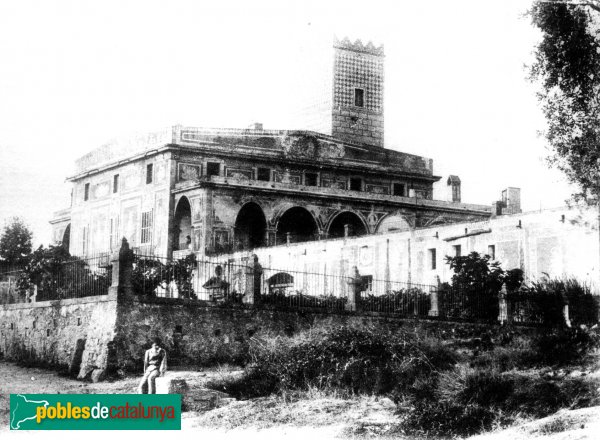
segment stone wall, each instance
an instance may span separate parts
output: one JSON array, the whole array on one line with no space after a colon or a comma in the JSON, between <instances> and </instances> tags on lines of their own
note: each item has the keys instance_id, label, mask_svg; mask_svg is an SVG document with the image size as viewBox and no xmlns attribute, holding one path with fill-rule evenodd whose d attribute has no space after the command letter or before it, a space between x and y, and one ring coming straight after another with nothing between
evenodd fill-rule
<instances>
[{"instance_id":1,"label":"stone wall","mask_svg":"<svg viewBox=\"0 0 600 440\"><path fill-rule=\"evenodd\" d=\"M317 331L339 326L362 328L372 328L384 333L403 330L416 333L418 337L433 336L442 338L475 337L485 333L501 331L504 327L470 323L457 323L432 320L412 320L374 314L369 315L348 313L333 314L317 310L277 310L239 306L233 307L217 306L206 303L172 299L144 298L119 304L119 318L115 343L119 368L132 372L141 372L144 351L150 346L153 338L160 338L168 353L170 366L199 366L245 361L251 338L291 336L308 329ZM536 332L533 328L520 327L511 330L523 333Z\"/></svg>"},{"instance_id":2,"label":"stone wall","mask_svg":"<svg viewBox=\"0 0 600 440\"><path fill-rule=\"evenodd\" d=\"M47 365L58 369L69 369L70 373L82 379L92 378L96 380L101 379L110 363L111 352L109 353L114 335L117 305L116 298L104 296L32 303L0 305L0 349L5 359L33 364Z\"/></svg>"}]
</instances>

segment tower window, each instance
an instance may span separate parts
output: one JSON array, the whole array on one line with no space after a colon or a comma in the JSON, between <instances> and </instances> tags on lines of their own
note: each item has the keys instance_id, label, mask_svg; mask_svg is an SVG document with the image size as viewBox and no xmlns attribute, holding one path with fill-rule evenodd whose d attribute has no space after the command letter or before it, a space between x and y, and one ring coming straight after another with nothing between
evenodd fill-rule
<instances>
[{"instance_id":1,"label":"tower window","mask_svg":"<svg viewBox=\"0 0 600 440\"><path fill-rule=\"evenodd\" d=\"M146 174L146 184L151 184L153 180L153 164L149 164L147 165Z\"/></svg>"},{"instance_id":2,"label":"tower window","mask_svg":"<svg viewBox=\"0 0 600 440\"><path fill-rule=\"evenodd\" d=\"M90 183L86 183L84 187L84 201L88 201L89 199L89 197Z\"/></svg>"},{"instance_id":3,"label":"tower window","mask_svg":"<svg viewBox=\"0 0 600 440\"><path fill-rule=\"evenodd\" d=\"M362 179L360 178L350 178L350 190L355 191L362 191Z\"/></svg>"},{"instance_id":4,"label":"tower window","mask_svg":"<svg viewBox=\"0 0 600 440\"><path fill-rule=\"evenodd\" d=\"M364 89L356 88L354 90L354 105L358 107L364 107Z\"/></svg>"},{"instance_id":5,"label":"tower window","mask_svg":"<svg viewBox=\"0 0 600 440\"><path fill-rule=\"evenodd\" d=\"M497 259L496 258L496 256L495 245L489 245L488 248L488 253L487 253L491 258L493 260Z\"/></svg>"},{"instance_id":6,"label":"tower window","mask_svg":"<svg viewBox=\"0 0 600 440\"><path fill-rule=\"evenodd\" d=\"M119 188L119 174L115 174L113 177L113 193L117 193Z\"/></svg>"},{"instance_id":7,"label":"tower window","mask_svg":"<svg viewBox=\"0 0 600 440\"><path fill-rule=\"evenodd\" d=\"M220 172L220 163L216 162L207 162L207 175L208 177L215 176L219 176Z\"/></svg>"},{"instance_id":8,"label":"tower window","mask_svg":"<svg viewBox=\"0 0 600 440\"><path fill-rule=\"evenodd\" d=\"M271 169L267 168L258 168L257 171L257 180L262 181L270 181L271 173Z\"/></svg>"}]
</instances>

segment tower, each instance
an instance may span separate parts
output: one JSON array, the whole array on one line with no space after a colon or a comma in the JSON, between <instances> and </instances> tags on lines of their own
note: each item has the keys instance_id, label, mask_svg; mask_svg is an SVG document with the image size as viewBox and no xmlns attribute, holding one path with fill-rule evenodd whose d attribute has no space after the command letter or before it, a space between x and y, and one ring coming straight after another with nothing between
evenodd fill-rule
<instances>
[{"instance_id":1,"label":"tower","mask_svg":"<svg viewBox=\"0 0 600 440\"><path fill-rule=\"evenodd\" d=\"M383 46L376 47L370 42L365 45L358 39L353 44L346 38L341 41L335 38L334 45L333 86L332 107L332 136L346 141L361 143L373 147L384 147L384 104L383 100L384 84L384 57Z\"/></svg>"}]
</instances>

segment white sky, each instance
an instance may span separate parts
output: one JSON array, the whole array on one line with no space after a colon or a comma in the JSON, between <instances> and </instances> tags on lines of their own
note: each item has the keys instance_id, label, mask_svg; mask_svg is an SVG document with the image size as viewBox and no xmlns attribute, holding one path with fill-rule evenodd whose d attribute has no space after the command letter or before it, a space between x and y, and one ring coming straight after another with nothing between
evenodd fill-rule
<instances>
[{"instance_id":1,"label":"white sky","mask_svg":"<svg viewBox=\"0 0 600 440\"><path fill-rule=\"evenodd\" d=\"M342 1L338 2L230 1L54 1L0 0L0 221L15 214L24 217L34 230L36 244L49 242L51 212L68 206L69 187L64 181L76 158L119 135L161 128L179 123L194 126L245 127L258 120L267 128L298 128L292 118L306 94L303 75L311 71L311 56L321 42L330 47L333 34L384 43L386 56L386 147L434 158L435 175L458 174L463 182L463 202L490 204L505 186L522 187L523 207L528 210L561 205L571 192L558 171L549 170L543 159L548 153L537 133L545 125L525 69L539 35L522 15L530 5L529 0L417 1Z\"/></svg>"}]
</instances>

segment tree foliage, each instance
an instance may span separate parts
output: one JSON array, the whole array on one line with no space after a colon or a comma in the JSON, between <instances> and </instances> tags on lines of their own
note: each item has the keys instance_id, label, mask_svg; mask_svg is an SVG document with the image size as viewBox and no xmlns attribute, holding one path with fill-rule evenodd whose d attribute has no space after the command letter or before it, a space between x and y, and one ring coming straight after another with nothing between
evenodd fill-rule
<instances>
[{"instance_id":1,"label":"tree foliage","mask_svg":"<svg viewBox=\"0 0 600 440\"><path fill-rule=\"evenodd\" d=\"M541 85L538 95L547 123L545 137L552 152L549 162L565 173L569 181L577 186L578 190L574 195L574 199L597 203L600 193L600 47L598 38L600 27L600 3L595 1L537 1L530 12L533 24L542 31L542 39L535 50L535 61L530 69L531 79Z\"/></svg>"},{"instance_id":2,"label":"tree foliage","mask_svg":"<svg viewBox=\"0 0 600 440\"><path fill-rule=\"evenodd\" d=\"M34 284L38 289L37 301L61 299L65 298L90 296L107 293L111 282L111 275L110 268L106 271L90 268L88 262L77 257L71 256L63 246L55 246L51 245L47 248L41 246L32 253L17 282L19 290L23 296L32 291Z\"/></svg>"},{"instance_id":3,"label":"tree foliage","mask_svg":"<svg viewBox=\"0 0 600 440\"><path fill-rule=\"evenodd\" d=\"M31 253L32 249L32 232L21 218L14 217L6 224L0 238L0 258L10 265L19 265L24 264L28 261L28 257Z\"/></svg>"}]
</instances>

